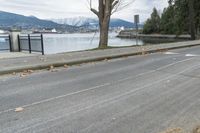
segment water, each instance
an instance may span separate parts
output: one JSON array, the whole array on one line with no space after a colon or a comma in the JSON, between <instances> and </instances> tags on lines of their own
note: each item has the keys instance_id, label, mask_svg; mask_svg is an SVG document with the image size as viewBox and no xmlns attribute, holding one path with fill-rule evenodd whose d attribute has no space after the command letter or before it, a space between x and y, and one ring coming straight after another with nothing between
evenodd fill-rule
<instances>
[{"instance_id":1,"label":"water","mask_svg":"<svg viewBox=\"0 0 200 133\"><path fill-rule=\"evenodd\" d=\"M78 33L74 34L43 34L44 49L44 53L47 54L53 54L67 52L80 51L93 49L98 48L99 40L99 33ZM113 47L123 47L128 46L143 45L160 43L169 42L173 40L155 40L140 40L136 41L136 39L131 39L119 38L115 37L119 34L115 33L110 33L109 35L109 39L108 46ZM32 52L36 51L38 52L42 50L40 36L35 34L31 36L31 46ZM27 35L22 34L20 37L20 45L23 50L29 50L29 43ZM6 48L4 47L9 47L8 42L8 40L6 43L4 38L0 40L0 50Z\"/></svg>"},{"instance_id":2,"label":"water","mask_svg":"<svg viewBox=\"0 0 200 133\"><path fill-rule=\"evenodd\" d=\"M82 33L78 33L74 34L45 34L44 37L44 46L45 54L52 54L66 52L78 51L87 50L98 48L99 38L99 34L97 33L88 33L80 34ZM117 35L117 33L110 33L109 36L109 46L112 47L132 46L136 45L136 40L134 39L121 39L116 37ZM144 45L145 43L144 41L140 40L138 40L138 45Z\"/></svg>"},{"instance_id":3,"label":"water","mask_svg":"<svg viewBox=\"0 0 200 133\"><path fill-rule=\"evenodd\" d=\"M9 51L10 48L8 35L1 35L0 33L0 52Z\"/></svg>"}]
</instances>

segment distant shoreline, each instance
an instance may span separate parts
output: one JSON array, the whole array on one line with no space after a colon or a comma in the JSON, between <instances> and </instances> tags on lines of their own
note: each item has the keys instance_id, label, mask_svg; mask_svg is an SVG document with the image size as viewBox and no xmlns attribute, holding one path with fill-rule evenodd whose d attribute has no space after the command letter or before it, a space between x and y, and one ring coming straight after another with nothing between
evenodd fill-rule
<instances>
[{"instance_id":1,"label":"distant shoreline","mask_svg":"<svg viewBox=\"0 0 200 133\"><path fill-rule=\"evenodd\" d=\"M190 35L178 35L180 36L175 35L171 35L157 34L140 34L136 35L136 33L132 31L121 31L117 36L117 37L122 38L137 38L138 36L138 39L162 39L166 40L164 39L177 40L190 40Z\"/></svg>"}]
</instances>

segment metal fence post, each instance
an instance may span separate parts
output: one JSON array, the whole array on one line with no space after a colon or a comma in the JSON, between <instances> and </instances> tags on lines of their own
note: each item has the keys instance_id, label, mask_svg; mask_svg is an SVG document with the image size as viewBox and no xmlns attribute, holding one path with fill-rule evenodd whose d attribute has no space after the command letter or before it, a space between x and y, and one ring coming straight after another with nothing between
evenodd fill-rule
<instances>
[{"instance_id":1,"label":"metal fence post","mask_svg":"<svg viewBox=\"0 0 200 133\"><path fill-rule=\"evenodd\" d=\"M18 35L18 42L19 48L19 52L21 52L21 44L20 39L20 35Z\"/></svg>"},{"instance_id":2,"label":"metal fence post","mask_svg":"<svg viewBox=\"0 0 200 133\"><path fill-rule=\"evenodd\" d=\"M28 38L29 48L29 53L31 53L31 41L30 34L28 34Z\"/></svg>"},{"instance_id":3,"label":"metal fence post","mask_svg":"<svg viewBox=\"0 0 200 133\"><path fill-rule=\"evenodd\" d=\"M9 42L10 52L12 52L12 46L11 41L11 37L12 36L8 35Z\"/></svg>"},{"instance_id":4,"label":"metal fence post","mask_svg":"<svg viewBox=\"0 0 200 133\"><path fill-rule=\"evenodd\" d=\"M41 45L42 55L44 55L44 44L43 39L43 35L41 33Z\"/></svg>"}]
</instances>

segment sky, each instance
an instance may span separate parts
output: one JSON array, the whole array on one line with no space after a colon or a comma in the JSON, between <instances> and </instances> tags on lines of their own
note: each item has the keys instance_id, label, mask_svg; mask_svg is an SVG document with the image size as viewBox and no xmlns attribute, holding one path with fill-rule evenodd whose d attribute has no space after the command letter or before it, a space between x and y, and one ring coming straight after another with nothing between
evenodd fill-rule
<instances>
[{"instance_id":1,"label":"sky","mask_svg":"<svg viewBox=\"0 0 200 133\"><path fill-rule=\"evenodd\" d=\"M35 16L41 19L62 18L84 17L97 17L92 13L91 13L88 6L89 6L87 0L0 0L0 10L10 12L27 16ZM139 14L140 16L140 21L143 22L149 17L151 13L153 8L156 7L161 13L165 6L167 6L167 1L169 0L136 0L129 6L113 14L112 18L121 18L132 22L135 14ZM96 7L94 2L98 0L93 0L94 7Z\"/></svg>"}]
</instances>

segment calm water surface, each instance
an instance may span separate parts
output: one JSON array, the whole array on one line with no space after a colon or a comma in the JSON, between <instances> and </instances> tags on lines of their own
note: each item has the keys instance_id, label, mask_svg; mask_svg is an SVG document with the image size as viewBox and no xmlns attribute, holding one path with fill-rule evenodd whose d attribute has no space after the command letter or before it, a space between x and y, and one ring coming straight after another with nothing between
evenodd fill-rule
<instances>
[{"instance_id":1,"label":"calm water surface","mask_svg":"<svg viewBox=\"0 0 200 133\"><path fill-rule=\"evenodd\" d=\"M82 33L78 33L74 34L48 34L44 35L45 53L48 54L58 53L67 52L77 51L93 49L98 47L99 40L99 36L98 33L87 33L81 34ZM117 35L117 33L110 33L109 36L109 46L113 47L132 46L137 45L135 39L121 39L116 37ZM138 45L144 45L145 43L144 41L140 40L138 40Z\"/></svg>"},{"instance_id":2,"label":"calm water surface","mask_svg":"<svg viewBox=\"0 0 200 133\"><path fill-rule=\"evenodd\" d=\"M43 34L44 42L44 48L45 54L51 54L67 52L80 51L93 49L98 48L99 38L99 33L78 33L74 34ZM140 40L136 41L136 39L127 39L117 38L118 33L110 33L109 36L109 46L112 47L119 47L130 46L141 45L154 44L166 42L170 42L172 41L166 40L155 40ZM31 40L31 48L40 51L41 49L41 41L39 40ZM4 40L6 39L0 39L0 49L6 48L9 47L8 43L9 42ZM28 49L28 40L21 40L21 47L23 47L26 49Z\"/></svg>"}]
</instances>

